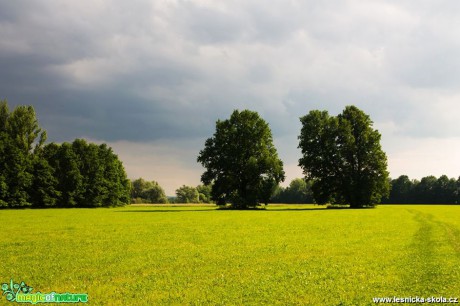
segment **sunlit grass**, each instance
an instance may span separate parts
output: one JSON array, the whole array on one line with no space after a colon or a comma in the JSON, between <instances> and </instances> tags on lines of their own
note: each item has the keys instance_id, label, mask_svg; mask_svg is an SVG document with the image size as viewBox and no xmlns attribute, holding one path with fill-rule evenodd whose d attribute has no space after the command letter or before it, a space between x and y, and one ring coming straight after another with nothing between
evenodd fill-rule
<instances>
[{"instance_id":1,"label":"sunlit grass","mask_svg":"<svg viewBox=\"0 0 460 306\"><path fill-rule=\"evenodd\" d=\"M387 296L460 296L460 206L380 206L375 209L326 209L316 206L269 206L266 210L246 211L218 210L208 206L131 207L107 209L76 209L8 210L0 211L1 234L0 239L1 261L0 282L23 281L34 288L34 292L61 292L88 293L91 305L132 305L136 304L165 305L271 305L275 304L350 305L372 304L372 297Z\"/></svg>"}]
</instances>

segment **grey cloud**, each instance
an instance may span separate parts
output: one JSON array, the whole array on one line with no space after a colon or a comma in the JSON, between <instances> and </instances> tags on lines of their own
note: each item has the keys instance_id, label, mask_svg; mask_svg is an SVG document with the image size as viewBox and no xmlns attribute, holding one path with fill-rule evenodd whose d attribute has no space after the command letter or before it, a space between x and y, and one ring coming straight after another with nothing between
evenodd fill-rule
<instances>
[{"instance_id":1,"label":"grey cloud","mask_svg":"<svg viewBox=\"0 0 460 306\"><path fill-rule=\"evenodd\" d=\"M179 18L177 18L178 23L180 24L185 35L184 39L190 40L201 43L208 44L231 42L244 38L245 33L245 29L247 29L247 23L244 16L239 16L231 12L223 12L219 10L198 6L191 2L182 2L177 12Z\"/></svg>"},{"instance_id":2,"label":"grey cloud","mask_svg":"<svg viewBox=\"0 0 460 306\"><path fill-rule=\"evenodd\" d=\"M11 104L34 104L51 140L62 141L82 137L111 141L151 142L168 140L170 144L188 139L204 139L212 135L216 119L226 119L234 108L248 108L259 112L269 123L275 136L283 146L282 154L290 165L296 163L297 145L295 140L300 128L299 118L312 109L324 109L336 115L347 105L355 104L371 115L385 137L459 137L457 97L457 85L460 81L458 6L454 1L374 1L364 3L360 1L274 1L269 5L259 1L210 2L204 1L135 1L59 2L43 1L5 1L0 4L0 68L0 95L9 99Z\"/></svg>"}]
</instances>

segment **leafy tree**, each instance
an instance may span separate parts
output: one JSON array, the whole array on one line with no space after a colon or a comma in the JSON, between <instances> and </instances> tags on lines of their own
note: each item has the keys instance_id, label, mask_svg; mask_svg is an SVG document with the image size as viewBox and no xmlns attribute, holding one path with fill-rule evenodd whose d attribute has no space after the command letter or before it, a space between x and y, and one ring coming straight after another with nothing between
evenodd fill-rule
<instances>
[{"instance_id":1,"label":"leafy tree","mask_svg":"<svg viewBox=\"0 0 460 306\"><path fill-rule=\"evenodd\" d=\"M311 191L312 181L306 181L300 178L296 178L291 181L288 187L285 188L278 186L277 189L272 198L272 202L277 203L299 204L304 203L312 203L314 202L312 190Z\"/></svg>"},{"instance_id":2,"label":"leafy tree","mask_svg":"<svg viewBox=\"0 0 460 306\"><path fill-rule=\"evenodd\" d=\"M40 148L46 140L46 132L40 129L33 106L17 106L7 118L6 126L6 130L19 150L25 153L32 153L32 150Z\"/></svg>"},{"instance_id":3,"label":"leafy tree","mask_svg":"<svg viewBox=\"0 0 460 306\"><path fill-rule=\"evenodd\" d=\"M424 177L420 180L410 180L406 175L402 175L398 179L390 181L392 186L390 196L386 203L397 204L452 204L459 203L459 198L458 198L460 187L459 180L452 178L449 179L445 174L437 178L433 175Z\"/></svg>"},{"instance_id":4,"label":"leafy tree","mask_svg":"<svg viewBox=\"0 0 460 306\"><path fill-rule=\"evenodd\" d=\"M56 205L60 207L98 207L119 206L129 203L130 197L130 183L126 176L124 169L118 158L106 144L99 145L88 143L84 140L80 139L76 139L72 144L64 143L60 145L52 143L45 146L43 150L43 156L46 161L53 170L54 175L57 180L57 187L56 187L58 198Z\"/></svg>"},{"instance_id":5,"label":"leafy tree","mask_svg":"<svg viewBox=\"0 0 460 306\"><path fill-rule=\"evenodd\" d=\"M288 199L287 199L286 203L313 203L313 197L311 189L311 181L306 181L300 178L297 178L292 180L286 191Z\"/></svg>"},{"instance_id":6,"label":"leafy tree","mask_svg":"<svg viewBox=\"0 0 460 306\"><path fill-rule=\"evenodd\" d=\"M7 151L9 138L6 132L6 127L7 121L9 114L9 110L8 105L6 101L0 101L0 207L7 207L8 205L7 199L8 193L8 186L6 174L6 168L7 164L6 153Z\"/></svg>"},{"instance_id":7,"label":"leafy tree","mask_svg":"<svg viewBox=\"0 0 460 306\"><path fill-rule=\"evenodd\" d=\"M282 198L282 194L284 191L286 189L279 185L277 185L274 189L272 196L270 200L270 202L275 203L284 203L283 199Z\"/></svg>"},{"instance_id":8,"label":"leafy tree","mask_svg":"<svg viewBox=\"0 0 460 306\"><path fill-rule=\"evenodd\" d=\"M52 143L45 146L45 154L50 158L48 162L55 170L56 176L58 180L58 189L60 193L60 197L57 203L57 207L75 207L79 204L82 204L80 200L81 200L85 192L83 182L83 178L81 174L78 160L78 156L74 152L71 144L65 143L58 145Z\"/></svg>"},{"instance_id":9,"label":"leafy tree","mask_svg":"<svg viewBox=\"0 0 460 306\"><path fill-rule=\"evenodd\" d=\"M94 144L88 144L84 139L76 139L70 144L71 150L75 155L74 161L81 178L79 186L79 191L76 192L75 200L76 206L83 207L95 207L102 206L102 199L107 192L107 191L102 188L103 173L98 150L98 146Z\"/></svg>"},{"instance_id":10,"label":"leafy tree","mask_svg":"<svg viewBox=\"0 0 460 306\"><path fill-rule=\"evenodd\" d=\"M372 122L368 115L354 106L347 106L342 113L335 117L330 115L325 111L312 111L307 115L300 118L302 125L301 133L299 137L299 146L303 156L299 161L307 180L313 180L312 189L316 202L320 204L330 203L345 204L350 204L350 207L358 207L373 206L380 201L382 197L388 194L389 188L386 156L380 145L381 134L372 128Z\"/></svg>"},{"instance_id":11,"label":"leafy tree","mask_svg":"<svg viewBox=\"0 0 460 306\"><path fill-rule=\"evenodd\" d=\"M197 161L201 163L206 169L201 178L204 184L212 184L211 198L216 201L218 205L223 205L230 201L233 207L242 209L255 206L262 202L266 202L268 194L272 192L277 184L284 179L283 163L278 157L276 149L273 144L271 132L268 124L255 112L247 110L241 111L235 110L229 119L223 121L219 120L216 123L216 130L213 136L206 140L204 149L200 151Z\"/></svg>"},{"instance_id":12,"label":"leafy tree","mask_svg":"<svg viewBox=\"0 0 460 306\"><path fill-rule=\"evenodd\" d=\"M413 179L412 182L412 187L409 193L409 202L417 204L418 203L422 203L425 201L421 197L419 193L419 187L420 181L416 179Z\"/></svg>"},{"instance_id":13,"label":"leafy tree","mask_svg":"<svg viewBox=\"0 0 460 306\"><path fill-rule=\"evenodd\" d=\"M184 185L182 186L176 190L176 202L179 203L199 203L199 195L200 195L197 189L191 186L186 186Z\"/></svg>"},{"instance_id":14,"label":"leafy tree","mask_svg":"<svg viewBox=\"0 0 460 306\"><path fill-rule=\"evenodd\" d=\"M156 203L163 204L168 203L168 200L166 196L164 191L158 183L156 183L151 187L145 190L144 189L143 195L142 193L143 198L147 199L149 203Z\"/></svg>"},{"instance_id":15,"label":"leafy tree","mask_svg":"<svg viewBox=\"0 0 460 306\"><path fill-rule=\"evenodd\" d=\"M7 203L8 198L9 190L7 170L8 160L7 156L8 148L9 137L4 131L0 130L0 207L8 207L8 201Z\"/></svg>"},{"instance_id":16,"label":"leafy tree","mask_svg":"<svg viewBox=\"0 0 460 306\"><path fill-rule=\"evenodd\" d=\"M202 203L211 203L211 196L212 186L210 185L198 185L196 188L199 194L199 202Z\"/></svg>"},{"instance_id":17,"label":"leafy tree","mask_svg":"<svg viewBox=\"0 0 460 306\"><path fill-rule=\"evenodd\" d=\"M413 191L412 191L414 187L414 183L411 181L407 175L402 175L396 179L391 181L390 203L396 203L407 204L411 202L411 195Z\"/></svg>"},{"instance_id":18,"label":"leafy tree","mask_svg":"<svg viewBox=\"0 0 460 306\"><path fill-rule=\"evenodd\" d=\"M259 202L265 204L263 205L268 205L269 202L273 194L276 190L278 183L274 178L267 177L263 177L261 180L257 193L257 198Z\"/></svg>"},{"instance_id":19,"label":"leafy tree","mask_svg":"<svg viewBox=\"0 0 460 306\"><path fill-rule=\"evenodd\" d=\"M0 130L1 132L5 132L6 131L7 121L10 114L10 113L7 101L5 100L0 100Z\"/></svg>"},{"instance_id":20,"label":"leafy tree","mask_svg":"<svg viewBox=\"0 0 460 306\"><path fill-rule=\"evenodd\" d=\"M454 203L458 204L459 202L460 204L460 175L456 181L455 185L454 198Z\"/></svg>"},{"instance_id":21,"label":"leafy tree","mask_svg":"<svg viewBox=\"0 0 460 306\"><path fill-rule=\"evenodd\" d=\"M32 106L18 106L10 113L6 100L0 102L0 206L19 207L31 206L31 201L29 191L32 186L33 182L34 152L41 147L46 139L46 133L39 128L38 121L34 110Z\"/></svg>"},{"instance_id":22,"label":"leafy tree","mask_svg":"<svg viewBox=\"0 0 460 306\"><path fill-rule=\"evenodd\" d=\"M53 144L44 145L46 134L39 126L33 106L19 106L10 112L6 101L0 101L0 207L24 207L28 206L39 207L82 207L113 206L122 205L129 202L129 191L130 185L122 164L112 150L104 144L100 145L90 144L80 139L75 140L72 144L66 143L61 145Z\"/></svg>"},{"instance_id":23,"label":"leafy tree","mask_svg":"<svg viewBox=\"0 0 460 306\"><path fill-rule=\"evenodd\" d=\"M131 187L131 198L133 199L138 198L142 198L142 194L144 190L148 189L149 183L142 178L140 178L133 181L132 180Z\"/></svg>"},{"instance_id":24,"label":"leafy tree","mask_svg":"<svg viewBox=\"0 0 460 306\"><path fill-rule=\"evenodd\" d=\"M422 204L427 203L435 203L437 202L436 197L436 188L437 178L434 176L430 175L430 176L423 177L420 182L416 185L414 189L415 197L415 202L418 203Z\"/></svg>"},{"instance_id":25,"label":"leafy tree","mask_svg":"<svg viewBox=\"0 0 460 306\"><path fill-rule=\"evenodd\" d=\"M131 197L133 202L161 203L167 203L168 200L163 189L159 184L155 181L148 182L141 178L132 181Z\"/></svg>"},{"instance_id":26,"label":"leafy tree","mask_svg":"<svg viewBox=\"0 0 460 306\"><path fill-rule=\"evenodd\" d=\"M306 181L303 179L297 178L292 180L290 184L286 189L286 193L287 199L286 203L313 203L313 196L311 188L312 182L310 181Z\"/></svg>"},{"instance_id":27,"label":"leafy tree","mask_svg":"<svg viewBox=\"0 0 460 306\"><path fill-rule=\"evenodd\" d=\"M436 202L441 204L454 203L456 202L455 196L456 188L456 180L452 178L453 179L449 179L446 175L441 175L437 180L435 186Z\"/></svg>"},{"instance_id":28,"label":"leafy tree","mask_svg":"<svg viewBox=\"0 0 460 306\"><path fill-rule=\"evenodd\" d=\"M130 185L123 168L118 158L109 147L105 144L98 145L89 143L82 139L76 139L71 145L73 151L76 157L75 161L81 177L81 183L75 197L76 205L82 207L119 206L129 202L129 191Z\"/></svg>"},{"instance_id":29,"label":"leafy tree","mask_svg":"<svg viewBox=\"0 0 460 306\"><path fill-rule=\"evenodd\" d=\"M31 206L30 199L28 193L29 190L32 185L32 181L33 177L31 171L31 161L28 155L9 141L5 155L7 162L5 169L5 173L6 181L8 185L8 189L6 201L10 207L24 207Z\"/></svg>"},{"instance_id":30,"label":"leafy tree","mask_svg":"<svg viewBox=\"0 0 460 306\"><path fill-rule=\"evenodd\" d=\"M102 165L102 171L103 175L101 181L101 188L105 193L102 198L102 202L103 206L121 206L130 202L130 189L131 185L128 179L122 163L112 149L105 144L101 144L98 148L100 162Z\"/></svg>"},{"instance_id":31,"label":"leafy tree","mask_svg":"<svg viewBox=\"0 0 460 306\"><path fill-rule=\"evenodd\" d=\"M55 170L51 167L46 159L40 153L35 159L33 165L33 180L32 187L29 193L33 207L52 207L56 206L61 193L58 189L59 182L56 176Z\"/></svg>"}]
</instances>

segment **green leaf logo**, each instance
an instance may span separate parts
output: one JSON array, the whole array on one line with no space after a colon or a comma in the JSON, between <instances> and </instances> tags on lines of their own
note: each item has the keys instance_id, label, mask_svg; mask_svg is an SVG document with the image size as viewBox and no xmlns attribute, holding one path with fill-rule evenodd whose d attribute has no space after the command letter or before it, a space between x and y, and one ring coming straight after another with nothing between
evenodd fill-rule
<instances>
[{"instance_id":1,"label":"green leaf logo","mask_svg":"<svg viewBox=\"0 0 460 306\"><path fill-rule=\"evenodd\" d=\"M29 293L31 292L33 288L29 286L26 285L25 282L21 282L20 284L12 282L14 281L11 278L10 283L11 284L3 283L1 286L3 293L2 295L6 295L6 299L11 302L16 301L16 295L21 292L24 293Z\"/></svg>"},{"instance_id":2,"label":"green leaf logo","mask_svg":"<svg viewBox=\"0 0 460 306\"><path fill-rule=\"evenodd\" d=\"M15 299L15 295L11 294L13 293L9 293L6 295L6 299L9 301L14 301Z\"/></svg>"}]
</instances>

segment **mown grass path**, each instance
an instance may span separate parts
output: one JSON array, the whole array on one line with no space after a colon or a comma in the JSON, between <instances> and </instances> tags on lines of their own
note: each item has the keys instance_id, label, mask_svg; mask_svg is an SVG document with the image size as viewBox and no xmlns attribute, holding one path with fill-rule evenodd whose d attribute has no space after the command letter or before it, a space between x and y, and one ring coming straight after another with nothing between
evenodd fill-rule
<instances>
[{"instance_id":1,"label":"mown grass path","mask_svg":"<svg viewBox=\"0 0 460 306\"><path fill-rule=\"evenodd\" d=\"M414 291L419 296L439 296L447 292L455 293L458 289L460 254L460 233L458 225L445 220L443 214L448 209L438 210L433 210L433 207L425 207L423 211L411 209L407 209L413 216L418 225L418 229L414 235L411 246L412 252L407 261L407 265L411 265L413 273L407 273L405 280L406 291Z\"/></svg>"},{"instance_id":2,"label":"mown grass path","mask_svg":"<svg viewBox=\"0 0 460 306\"><path fill-rule=\"evenodd\" d=\"M87 209L9 210L0 211L0 252L2 263L0 267L0 282L25 281L34 291L88 293L91 305L360 305L373 305L372 297L399 296L460 296L460 206L380 206L375 209L324 209L312 206L273 206L264 211L224 211L209 207L130 207L110 209ZM0 304L7 301L1 296Z\"/></svg>"}]
</instances>

